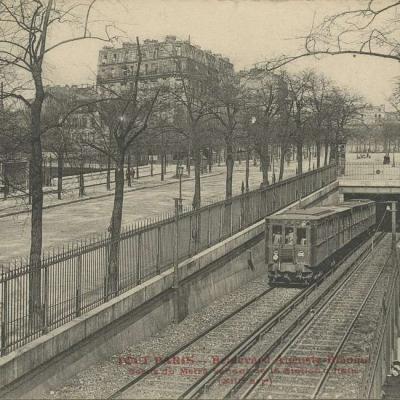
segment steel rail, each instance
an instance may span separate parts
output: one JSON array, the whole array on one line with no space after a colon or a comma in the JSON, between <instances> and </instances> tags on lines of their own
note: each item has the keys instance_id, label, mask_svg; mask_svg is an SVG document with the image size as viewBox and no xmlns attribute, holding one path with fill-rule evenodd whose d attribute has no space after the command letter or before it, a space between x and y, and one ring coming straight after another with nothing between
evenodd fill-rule
<instances>
[{"instance_id":1,"label":"steel rail","mask_svg":"<svg viewBox=\"0 0 400 400\"><path fill-rule=\"evenodd\" d=\"M260 294L236 309L208 328L204 330L200 333L194 338L170 353L157 363L145 371L139 376L129 382L121 388L108 397L108 399L113 399L140 381L148 375L154 370L159 368L165 364L171 359L191 345L197 341L201 339L209 333L217 328L234 316L260 299L266 295L270 292L276 288L270 287L264 291Z\"/></svg>"},{"instance_id":2,"label":"steel rail","mask_svg":"<svg viewBox=\"0 0 400 400\"><path fill-rule=\"evenodd\" d=\"M257 343L260 339L265 334L280 322L284 318L296 307L300 304L318 287L320 283L334 272L344 262L352 255L348 253L334 266L336 267L330 269L312 285L294 297L289 303L285 305L275 313L259 327L216 364L204 375L179 397L180 399L197 398L209 388L220 376L228 370L237 357L243 355L246 351ZM352 268L351 264L343 273L333 284L333 285L347 273ZM357 246L355 251L359 250L366 242L362 242ZM362 252L359 257L363 256ZM368 251L368 247L365 251Z\"/></svg>"},{"instance_id":3,"label":"steel rail","mask_svg":"<svg viewBox=\"0 0 400 400\"><path fill-rule=\"evenodd\" d=\"M382 352L382 345L385 334L385 326L386 328L389 320L390 312L391 305L386 312L383 319L384 319L383 324L381 324L382 328L379 332L378 337L378 342L376 346L375 344L374 350L378 349L378 355L376 351L374 351L373 354L376 354L375 361L373 364L372 373L372 378L371 375L371 368L364 376L371 378L369 383L368 388L365 388L366 384L364 379L364 395L365 394L364 398L370 398L375 378L376 372L378 366L381 350ZM397 282L399 278L400 273L398 268L396 267L394 275L389 293L390 293L388 297L390 302L395 294ZM384 296L383 302L385 298Z\"/></svg>"},{"instance_id":4,"label":"steel rail","mask_svg":"<svg viewBox=\"0 0 400 400\"><path fill-rule=\"evenodd\" d=\"M108 399L114 399L133 386L141 381L152 372L165 364L175 356L193 344L221 325L241 311L261 298L275 288L271 287L256 297L232 312L210 327L203 331L194 338L170 353L157 363L145 371L140 375L110 395ZM267 329L271 329L294 308L304 300L321 282L324 279L335 271L350 255L346 254L334 267L329 270L317 281L311 286L306 288L278 310L270 317L256 330L256 334L249 335L261 337ZM244 341L247 349L257 342L248 337L231 351L239 350L237 347L244 346ZM229 364L227 361L230 357L231 352L226 356L209 372L217 372L219 367L224 363L225 365ZM365 240L356 247L356 252L365 244ZM190 389L178 398L186 397L186 393L192 388L188 388ZM200 383L201 379L194 384ZM351 268L349 266L346 271ZM205 376L207 378L208 372Z\"/></svg>"},{"instance_id":5,"label":"steel rail","mask_svg":"<svg viewBox=\"0 0 400 400\"><path fill-rule=\"evenodd\" d=\"M357 311L356 312L354 317L344 333L344 334L335 351L332 358L329 358L330 361L325 369L323 374L314 391L311 398L315 399L318 396L328 376L336 358L342 349L346 341L351 333L354 326L356 322L359 317L372 293L375 289L377 284L381 277L384 271L390 257L390 255L383 267L380 271L364 298Z\"/></svg>"},{"instance_id":6,"label":"steel rail","mask_svg":"<svg viewBox=\"0 0 400 400\"><path fill-rule=\"evenodd\" d=\"M292 346L293 342L297 340L314 321L317 316L324 310L328 303L332 301L338 291L342 289L343 287L360 268L365 260L371 252L369 245L345 271L341 276L337 279L308 307L285 331L283 335L284 337L292 332L301 322L308 315L310 310L314 310L316 306L319 306L319 311L312 314L307 321L295 335L272 359L262 372L260 372L257 379L252 379L253 383L241 394L240 399L246 399L260 383L275 364L278 359ZM252 365L240 381L231 388L225 398L230 398L249 380L250 376L254 376L254 370L259 370L260 361L269 357L272 353L281 343L281 337L266 350L256 363ZM374 243L379 243L386 234L380 233ZM325 297L323 304L319 302Z\"/></svg>"}]
</instances>

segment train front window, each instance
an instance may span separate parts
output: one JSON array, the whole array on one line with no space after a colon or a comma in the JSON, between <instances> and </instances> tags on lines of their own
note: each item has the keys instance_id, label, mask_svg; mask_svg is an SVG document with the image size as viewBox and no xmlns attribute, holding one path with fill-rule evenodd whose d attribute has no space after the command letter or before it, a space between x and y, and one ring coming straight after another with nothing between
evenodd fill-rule
<instances>
[{"instance_id":1,"label":"train front window","mask_svg":"<svg viewBox=\"0 0 400 400\"><path fill-rule=\"evenodd\" d=\"M285 227L285 244L293 245L294 243L294 231L293 227Z\"/></svg>"},{"instance_id":2,"label":"train front window","mask_svg":"<svg viewBox=\"0 0 400 400\"><path fill-rule=\"evenodd\" d=\"M296 236L297 238L297 245L300 245L305 246L306 244L307 236L307 232L305 228L297 228Z\"/></svg>"},{"instance_id":3,"label":"train front window","mask_svg":"<svg viewBox=\"0 0 400 400\"><path fill-rule=\"evenodd\" d=\"M282 226L278 225L273 225L272 230L272 241L274 245L277 245L281 243L282 241Z\"/></svg>"}]
</instances>

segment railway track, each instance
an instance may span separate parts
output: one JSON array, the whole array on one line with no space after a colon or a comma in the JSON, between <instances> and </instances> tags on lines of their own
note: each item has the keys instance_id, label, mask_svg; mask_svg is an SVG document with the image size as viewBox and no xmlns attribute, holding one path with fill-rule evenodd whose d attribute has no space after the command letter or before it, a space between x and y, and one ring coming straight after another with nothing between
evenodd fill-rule
<instances>
[{"instance_id":1,"label":"railway track","mask_svg":"<svg viewBox=\"0 0 400 400\"><path fill-rule=\"evenodd\" d=\"M293 325L285 343L278 344L275 348L270 347L262 356L269 359L263 366L256 371L252 367L243 378L240 383L231 388L227 395L237 398L275 398L333 398L344 375L349 375L358 371L347 367L344 357L340 357L342 349L365 305L375 288L385 268L377 269L377 265L360 262L356 268L338 285L324 294L317 304L313 303L314 311L308 315L304 314L296 321L297 327Z\"/></svg>"},{"instance_id":2,"label":"railway track","mask_svg":"<svg viewBox=\"0 0 400 400\"><path fill-rule=\"evenodd\" d=\"M193 339L172 353L164 357L161 361L149 368L126 385L113 394L108 398L118 398L124 395L131 398L133 393L140 398L155 398L157 392L161 398L168 397L169 392L172 398L178 388L184 390L194 382L203 371L207 371L215 362L215 357L229 351L237 342L242 340L251 332L257 328L260 322L290 302L302 290L298 288L287 288L283 293L271 287L222 319L212 326L199 334ZM146 397L146 389L152 388L151 393L147 392ZM255 320L254 315L258 317Z\"/></svg>"},{"instance_id":3,"label":"railway track","mask_svg":"<svg viewBox=\"0 0 400 400\"><path fill-rule=\"evenodd\" d=\"M305 289L281 288L275 290L269 289L250 305L246 305L217 324L199 335L189 343L166 357L159 363L150 368L113 394L110 398L130 398L134 397L145 398L198 398L204 396L208 398L218 398L235 396L244 388L243 383L251 381L255 388L260 382L264 383L267 379L261 379L256 386L258 378L254 378L254 371L260 370L260 364L269 359L269 354L282 344L282 339L288 336L333 287L338 286L342 280L349 279L357 268L352 267L356 264L360 266L369 253L370 245L361 242L356 251L344 257L335 269L330 270L326 278Z\"/></svg>"},{"instance_id":4,"label":"railway track","mask_svg":"<svg viewBox=\"0 0 400 400\"><path fill-rule=\"evenodd\" d=\"M237 364L234 359L222 364L206 375L188 390L179 397L184 398L247 398L257 387L262 394L258 397L264 398L270 395L279 395L283 398L287 398L294 383L293 377L297 371L291 371L292 377L287 372L284 376L286 387L282 387L282 392L271 392L272 385L275 381L275 374L271 375L271 371L275 372L281 369L282 365L288 364L293 366L296 355L292 358L286 357L284 352L295 339L299 335L305 330L306 324L315 318L320 307L329 299L334 299L339 289L347 282L351 282L354 277L354 273L360 269L363 262L370 252L369 247L364 245L358 251L345 269L338 277L332 274L319 285L318 289L311 287L302 295L304 301L301 305L281 319L279 324L265 332L253 346L247 347L242 343L241 348L241 356L254 361L243 369L237 368ZM300 361L314 355L313 349L308 348L305 355L301 354ZM307 370L311 377L314 371ZM334 327L337 321L331 321ZM310 364L314 360L307 360ZM299 396L303 398L307 396L303 395ZM380 235L381 240L384 235Z\"/></svg>"}]
</instances>

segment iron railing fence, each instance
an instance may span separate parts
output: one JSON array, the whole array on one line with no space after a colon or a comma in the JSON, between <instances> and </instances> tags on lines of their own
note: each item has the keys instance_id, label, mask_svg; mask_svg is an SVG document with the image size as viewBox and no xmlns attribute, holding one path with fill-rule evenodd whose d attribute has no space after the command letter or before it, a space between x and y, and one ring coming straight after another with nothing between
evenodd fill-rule
<instances>
[{"instance_id":1,"label":"iron railing fence","mask_svg":"<svg viewBox=\"0 0 400 400\"><path fill-rule=\"evenodd\" d=\"M113 244L107 232L99 237L55 250L50 254L43 255L41 263L37 268L22 261L1 266L0 283L0 313L1 329L0 342L1 356L6 354L101 304L170 268L174 261L174 239L178 237L178 256L180 260L188 258L251 225L272 213L315 191L336 179L336 168L332 165L281 181L265 188L248 192L228 200L221 200L196 210L185 209L180 213L177 225L174 214L168 214L157 220L147 220L133 227L127 227L122 231L119 241L119 258L118 279L116 288L110 291L109 252ZM29 296L35 295L41 300L34 305Z\"/></svg>"},{"instance_id":2,"label":"iron railing fence","mask_svg":"<svg viewBox=\"0 0 400 400\"><path fill-rule=\"evenodd\" d=\"M364 162L346 162L345 166L344 175L341 177L345 179L370 180L400 180L400 165L396 164L396 162L393 166L393 163L384 165L382 162L381 164L370 162L372 163Z\"/></svg>"}]
</instances>

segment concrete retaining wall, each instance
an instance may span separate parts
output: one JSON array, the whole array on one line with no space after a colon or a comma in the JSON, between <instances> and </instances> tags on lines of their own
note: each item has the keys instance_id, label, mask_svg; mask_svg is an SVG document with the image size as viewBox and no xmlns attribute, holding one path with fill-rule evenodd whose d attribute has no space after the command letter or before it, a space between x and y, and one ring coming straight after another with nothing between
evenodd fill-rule
<instances>
[{"instance_id":1,"label":"concrete retaining wall","mask_svg":"<svg viewBox=\"0 0 400 400\"><path fill-rule=\"evenodd\" d=\"M167 326L173 319L173 268L151 279L106 303L0 359L0 397L34 397L36 391L55 384L75 374L77 370L85 368L99 360L119 352L127 347L139 342ZM215 299L228 293L265 271L264 256L264 221L260 221L239 233L187 260L179 265L181 287L179 291L180 305L179 312L181 319L210 303ZM301 206L314 204L321 199L329 199L337 188L337 184L332 184L301 200ZM291 206L299 206L298 202Z\"/></svg>"},{"instance_id":2,"label":"concrete retaining wall","mask_svg":"<svg viewBox=\"0 0 400 400\"><path fill-rule=\"evenodd\" d=\"M173 268L149 280L118 297L58 328L0 359L0 397L19 397L28 392L30 397L34 394L33 390L39 382L46 381L46 386L56 384L59 379L71 376L79 369L86 368L94 363L150 336L173 321ZM263 220L228 239L180 264L179 268L182 285L181 293L183 306L182 317L209 303L214 299L234 289L263 271L262 254ZM258 254L254 258L254 272L248 266L246 249L255 247L252 251Z\"/></svg>"}]
</instances>

